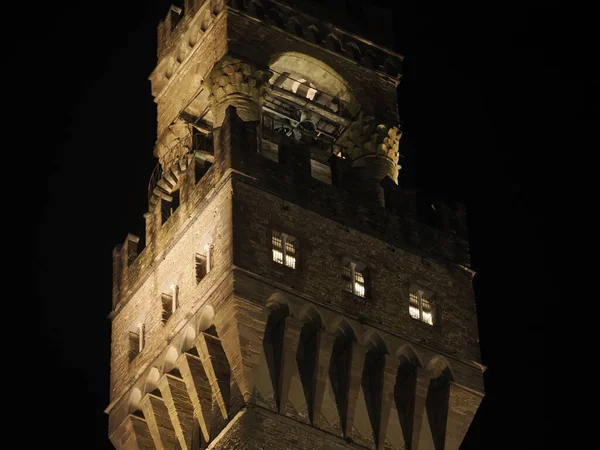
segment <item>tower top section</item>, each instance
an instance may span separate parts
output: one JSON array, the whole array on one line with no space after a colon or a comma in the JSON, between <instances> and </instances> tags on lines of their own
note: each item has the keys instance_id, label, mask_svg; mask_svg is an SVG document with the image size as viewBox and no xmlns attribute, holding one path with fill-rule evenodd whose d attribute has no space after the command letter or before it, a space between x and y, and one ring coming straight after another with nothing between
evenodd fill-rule
<instances>
[{"instance_id":1,"label":"tower top section","mask_svg":"<svg viewBox=\"0 0 600 450\"><path fill-rule=\"evenodd\" d=\"M171 6L167 15L158 25L158 59L159 63L171 50L183 34L189 34L188 42L192 48L210 25L212 19L227 7L247 15L259 22L282 30L294 36L344 56L364 66L382 72L395 79L399 79L401 75L401 64L403 56L389 50L393 45L393 25L392 14L383 8L357 1L348 2L340 0L324 1L311 0L307 1L285 0L185 0L184 7ZM203 14L198 24L195 16L201 9ZM198 26L199 30L190 29L191 22ZM166 73L173 72L173 66Z\"/></svg>"}]
</instances>

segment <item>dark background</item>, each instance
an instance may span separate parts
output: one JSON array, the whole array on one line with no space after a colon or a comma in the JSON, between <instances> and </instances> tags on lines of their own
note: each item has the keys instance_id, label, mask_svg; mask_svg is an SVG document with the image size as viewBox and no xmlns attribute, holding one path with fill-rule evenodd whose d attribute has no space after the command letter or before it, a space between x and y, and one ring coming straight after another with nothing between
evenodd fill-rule
<instances>
[{"instance_id":1,"label":"dark background","mask_svg":"<svg viewBox=\"0 0 600 450\"><path fill-rule=\"evenodd\" d=\"M466 202L471 248L483 364L487 366L485 397L461 449L544 448L549 432L546 426L546 353L545 316L554 302L549 274L550 247L548 201L560 198L567 148L556 149L561 130L580 130L597 118L598 108L587 93L593 86L584 40L588 39L584 13L577 18L554 2L419 2L412 0L389 5L394 11L395 50L406 56L399 92L400 115L403 126L401 185ZM156 64L156 25L168 11L169 1L82 2L66 1L37 5L28 13L28 25L18 28L18 40L29 53L13 59L11 73L21 68L23 88L15 91L21 111L11 121L30 149L19 158L27 174L33 165L33 184L11 186L28 199L27 208L33 229L28 239L36 248L26 261L34 276L28 277L27 288L33 293L32 308L40 311L39 334L31 347L31 367L23 370L35 386L22 414L43 414L36 431L24 434L24 448L33 448L33 440L53 448L112 448L107 437L107 417L102 411L108 406L112 270L111 251L129 232L142 237L148 178L157 161L151 154L156 137L156 112L147 78ZM351 15L362 17L356 2L328 1L329 8L349 5Z\"/></svg>"}]
</instances>

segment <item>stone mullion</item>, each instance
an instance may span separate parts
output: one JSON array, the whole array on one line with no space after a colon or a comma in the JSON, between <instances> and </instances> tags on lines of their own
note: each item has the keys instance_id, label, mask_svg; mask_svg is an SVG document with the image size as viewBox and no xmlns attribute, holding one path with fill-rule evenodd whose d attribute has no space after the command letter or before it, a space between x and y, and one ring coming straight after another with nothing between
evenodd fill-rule
<instances>
[{"instance_id":1,"label":"stone mullion","mask_svg":"<svg viewBox=\"0 0 600 450\"><path fill-rule=\"evenodd\" d=\"M322 405L327 381L329 377L329 370L335 338L335 335L324 330L320 330L317 336L317 352L314 376L313 385L313 400L312 421L313 425L318 424L318 419L321 414Z\"/></svg>"},{"instance_id":2,"label":"stone mullion","mask_svg":"<svg viewBox=\"0 0 600 450\"><path fill-rule=\"evenodd\" d=\"M347 437L351 435L358 396L360 391L365 358L367 351L367 347L356 342L352 342L351 352L349 366L349 379L347 395L346 409L345 414L344 435Z\"/></svg>"},{"instance_id":3,"label":"stone mullion","mask_svg":"<svg viewBox=\"0 0 600 450\"><path fill-rule=\"evenodd\" d=\"M174 446L177 439L170 417L168 410L162 398L150 393L148 393L141 401L140 405L149 428L152 439L157 450L171 450Z\"/></svg>"},{"instance_id":4,"label":"stone mullion","mask_svg":"<svg viewBox=\"0 0 600 450\"><path fill-rule=\"evenodd\" d=\"M211 387L212 394L212 398L215 399L223 418L227 420L229 413L230 370L225 353L221 345L220 339L205 333L201 333L196 340L196 347L198 352Z\"/></svg>"},{"instance_id":5,"label":"stone mullion","mask_svg":"<svg viewBox=\"0 0 600 450\"><path fill-rule=\"evenodd\" d=\"M391 407L394 400L394 391L398 365L398 360L390 355L384 355L383 381L382 386L381 408L379 422L378 426L373 430L378 434L374 436L376 445L379 450L384 448Z\"/></svg>"},{"instance_id":6,"label":"stone mullion","mask_svg":"<svg viewBox=\"0 0 600 450\"><path fill-rule=\"evenodd\" d=\"M186 385L193 407L195 416L198 420L205 442L210 441L210 436L212 400L212 390L207 376L200 358L189 353L184 353L178 362L178 368Z\"/></svg>"},{"instance_id":7,"label":"stone mullion","mask_svg":"<svg viewBox=\"0 0 600 450\"><path fill-rule=\"evenodd\" d=\"M186 385L182 378L177 377L170 374L166 374L159 380L158 384L162 394L175 431L182 450L190 450L193 430L193 407L187 391Z\"/></svg>"},{"instance_id":8,"label":"stone mullion","mask_svg":"<svg viewBox=\"0 0 600 450\"><path fill-rule=\"evenodd\" d=\"M428 391L431 379L430 372L422 368L419 367L415 368L416 374L416 379L414 397L414 405L411 435L405 438L407 443L407 449L417 450L419 447L419 443L421 430L426 407Z\"/></svg>"},{"instance_id":9,"label":"stone mullion","mask_svg":"<svg viewBox=\"0 0 600 450\"><path fill-rule=\"evenodd\" d=\"M469 389L455 382L449 382L449 393L448 406L445 435L445 441L444 450L458 450L481 402L483 394Z\"/></svg>"},{"instance_id":10,"label":"stone mullion","mask_svg":"<svg viewBox=\"0 0 600 450\"><path fill-rule=\"evenodd\" d=\"M291 316L285 318L281 365L279 383L279 393L278 397L279 401L279 412L285 414L290 384L293 375L298 372L296 357L303 322Z\"/></svg>"}]
</instances>

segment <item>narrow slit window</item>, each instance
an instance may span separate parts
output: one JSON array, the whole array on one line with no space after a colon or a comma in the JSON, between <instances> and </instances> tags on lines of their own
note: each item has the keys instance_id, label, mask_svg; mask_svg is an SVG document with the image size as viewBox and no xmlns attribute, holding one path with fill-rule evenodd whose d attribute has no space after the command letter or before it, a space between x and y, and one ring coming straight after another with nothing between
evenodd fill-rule
<instances>
[{"instance_id":1,"label":"narrow slit window","mask_svg":"<svg viewBox=\"0 0 600 450\"><path fill-rule=\"evenodd\" d=\"M141 322L133 330L129 330L129 334L128 338L129 342L129 353L128 351L129 358L129 362L132 362L142 350L144 346L144 326Z\"/></svg>"},{"instance_id":2,"label":"narrow slit window","mask_svg":"<svg viewBox=\"0 0 600 450\"><path fill-rule=\"evenodd\" d=\"M208 271L208 265L207 256L200 254L196 254L195 260L196 278L197 284L207 275Z\"/></svg>"},{"instance_id":3,"label":"narrow slit window","mask_svg":"<svg viewBox=\"0 0 600 450\"><path fill-rule=\"evenodd\" d=\"M433 326L435 313L434 308L435 305L430 296L420 289L412 289L409 294L409 312L412 318L419 320Z\"/></svg>"},{"instance_id":4,"label":"narrow slit window","mask_svg":"<svg viewBox=\"0 0 600 450\"><path fill-rule=\"evenodd\" d=\"M295 270L297 262L298 244L297 239L284 233L277 232L273 232L272 237L272 258L274 262L284 265Z\"/></svg>"},{"instance_id":5,"label":"narrow slit window","mask_svg":"<svg viewBox=\"0 0 600 450\"><path fill-rule=\"evenodd\" d=\"M165 324L172 315L177 308L178 298L178 288L176 284L172 284L170 287L170 293L164 293L161 295L162 311L162 323Z\"/></svg>"}]
</instances>

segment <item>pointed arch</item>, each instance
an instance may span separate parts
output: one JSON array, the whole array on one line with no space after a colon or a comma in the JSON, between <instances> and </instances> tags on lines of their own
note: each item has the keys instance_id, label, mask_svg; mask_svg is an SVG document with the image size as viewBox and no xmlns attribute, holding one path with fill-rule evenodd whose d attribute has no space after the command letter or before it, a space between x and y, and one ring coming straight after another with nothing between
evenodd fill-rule
<instances>
[{"instance_id":1,"label":"pointed arch","mask_svg":"<svg viewBox=\"0 0 600 450\"><path fill-rule=\"evenodd\" d=\"M279 406L279 382L281 375L283 348L285 325L285 320L290 314L289 304L286 298L280 293L274 293L269 299L266 306L271 310L268 317L263 340L263 347L275 397L276 403Z\"/></svg>"},{"instance_id":2,"label":"pointed arch","mask_svg":"<svg viewBox=\"0 0 600 450\"><path fill-rule=\"evenodd\" d=\"M394 389L394 399L402 432L407 450L414 450L418 448L419 436L421 428L421 422L425 405L425 394L424 392L427 388L428 379L423 377L422 360L411 344L405 344L399 348L396 354L398 365Z\"/></svg>"},{"instance_id":3,"label":"pointed arch","mask_svg":"<svg viewBox=\"0 0 600 450\"><path fill-rule=\"evenodd\" d=\"M248 13L252 15L261 20L265 19L265 11L263 6L261 2L257 0L250 0L248 4L248 8L247 9Z\"/></svg>"},{"instance_id":4,"label":"pointed arch","mask_svg":"<svg viewBox=\"0 0 600 450\"><path fill-rule=\"evenodd\" d=\"M368 349L365 358L361 379L361 385L364 396L367 412L373 434L376 439L379 437L383 399L383 382L385 366L385 355L389 353L387 346L378 332L374 330L369 330L365 336L364 342Z\"/></svg>"},{"instance_id":5,"label":"pointed arch","mask_svg":"<svg viewBox=\"0 0 600 450\"><path fill-rule=\"evenodd\" d=\"M326 37L325 42L326 40L326 45L328 49L337 53L341 53L342 49L342 45L340 40L338 36L334 33L329 33Z\"/></svg>"},{"instance_id":6,"label":"pointed arch","mask_svg":"<svg viewBox=\"0 0 600 450\"><path fill-rule=\"evenodd\" d=\"M450 389L450 385L454 380L454 375L451 367L446 358L440 355L436 355L431 359L427 365L427 369L431 375L431 379L427 394L427 415L435 448L443 448L446 432Z\"/></svg>"},{"instance_id":7,"label":"pointed arch","mask_svg":"<svg viewBox=\"0 0 600 450\"><path fill-rule=\"evenodd\" d=\"M294 34L299 37L303 38L304 36L304 31L298 19L294 17L292 17L288 19L287 23L287 27L288 31Z\"/></svg>"},{"instance_id":8,"label":"pointed arch","mask_svg":"<svg viewBox=\"0 0 600 450\"><path fill-rule=\"evenodd\" d=\"M355 331L346 319L342 317L338 317L333 320L331 328L335 336L330 363L329 372L329 377L333 391L339 416L341 421L342 429L346 430L348 407L348 397L350 378L350 365L353 345L357 342Z\"/></svg>"},{"instance_id":9,"label":"pointed arch","mask_svg":"<svg viewBox=\"0 0 600 450\"><path fill-rule=\"evenodd\" d=\"M188 326L184 333L183 340L182 338L181 343L180 354L188 351L191 349L195 349L194 344L197 334L195 328L192 326Z\"/></svg>"},{"instance_id":10,"label":"pointed arch","mask_svg":"<svg viewBox=\"0 0 600 450\"><path fill-rule=\"evenodd\" d=\"M160 372L157 367L152 367L147 376L144 384L143 395L156 391L158 388L158 381L160 377Z\"/></svg>"},{"instance_id":11,"label":"pointed arch","mask_svg":"<svg viewBox=\"0 0 600 450\"><path fill-rule=\"evenodd\" d=\"M314 25L310 25L307 29L307 33L306 33L308 40L316 44L321 44L322 40L322 36L321 32L318 27Z\"/></svg>"},{"instance_id":12,"label":"pointed arch","mask_svg":"<svg viewBox=\"0 0 600 450\"><path fill-rule=\"evenodd\" d=\"M389 354L388 347L384 340L381 336L376 330L370 329L363 335L362 342L364 345L368 347L368 351L377 350L381 355Z\"/></svg>"},{"instance_id":13,"label":"pointed arch","mask_svg":"<svg viewBox=\"0 0 600 450\"><path fill-rule=\"evenodd\" d=\"M270 9L269 9L266 14L267 22L277 27L281 28L285 28L285 22L281 13L274 7Z\"/></svg>"},{"instance_id":14,"label":"pointed arch","mask_svg":"<svg viewBox=\"0 0 600 450\"><path fill-rule=\"evenodd\" d=\"M141 409L140 404L142 397L142 393L140 389L138 388L134 388L129 396L128 403L128 413L135 413Z\"/></svg>"},{"instance_id":15,"label":"pointed arch","mask_svg":"<svg viewBox=\"0 0 600 450\"><path fill-rule=\"evenodd\" d=\"M423 367L422 359L421 358L412 345L407 343L403 345L397 350L396 355L400 365L407 362L414 367Z\"/></svg>"},{"instance_id":16,"label":"pointed arch","mask_svg":"<svg viewBox=\"0 0 600 450\"><path fill-rule=\"evenodd\" d=\"M296 360L307 406L310 421L314 424L314 397L317 363L319 347L319 334L322 330L324 321L320 313L311 305L306 305L298 316L304 323L301 331L296 354Z\"/></svg>"},{"instance_id":17,"label":"pointed arch","mask_svg":"<svg viewBox=\"0 0 600 450\"><path fill-rule=\"evenodd\" d=\"M280 308L286 308L289 313L290 308L289 301L283 294L279 292L274 292L276 293L271 294L267 300L265 304L266 307L273 311L277 310Z\"/></svg>"},{"instance_id":18,"label":"pointed arch","mask_svg":"<svg viewBox=\"0 0 600 450\"><path fill-rule=\"evenodd\" d=\"M427 365L427 370L430 372L432 380L436 380L436 384L441 384L446 382L455 381L454 373L451 367L446 358L440 355L436 355L431 359Z\"/></svg>"},{"instance_id":19,"label":"pointed arch","mask_svg":"<svg viewBox=\"0 0 600 450\"><path fill-rule=\"evenodd\" d=\"M168 349L163 362L163 373L168 373L175 369L177 360L179 356L179 352L177 350L174 346L170 346Z\"/></svg>"},{"instance_id":20,"label":"pointed arch","mask_svg":"<svg viewBox=\"0 0 600 450\"><path fill-rule=\"evenodd\" d=\"M356 43L352 42L347 42L344 46L344 50L356 61L360 61L362 57L362 53L359 47Z\"/></svg>"},{"instance_id":21,"label":"pointed arch","mask_svg":"<svg viewBox=\"0 0 600 450\"><path fill-rule=\"evenodd\" d=\"M211 305L207 305L201 308L199 317L198 328L200 332L204 332L213 326L215 313L214 314L214 309Z\"/></svg>"},{"instance_id":22,"label":"pointed arch","mask_svg":"<svg viewBox=\"0 0 600 450\"><path fill-rule=\"evenodd\" d=\"M340 335L346 336L353 341L357 341L357 334L353 326L342 316L336 316L330 321L329 329L336 337Z\"/></svg>"}]
</instances>

